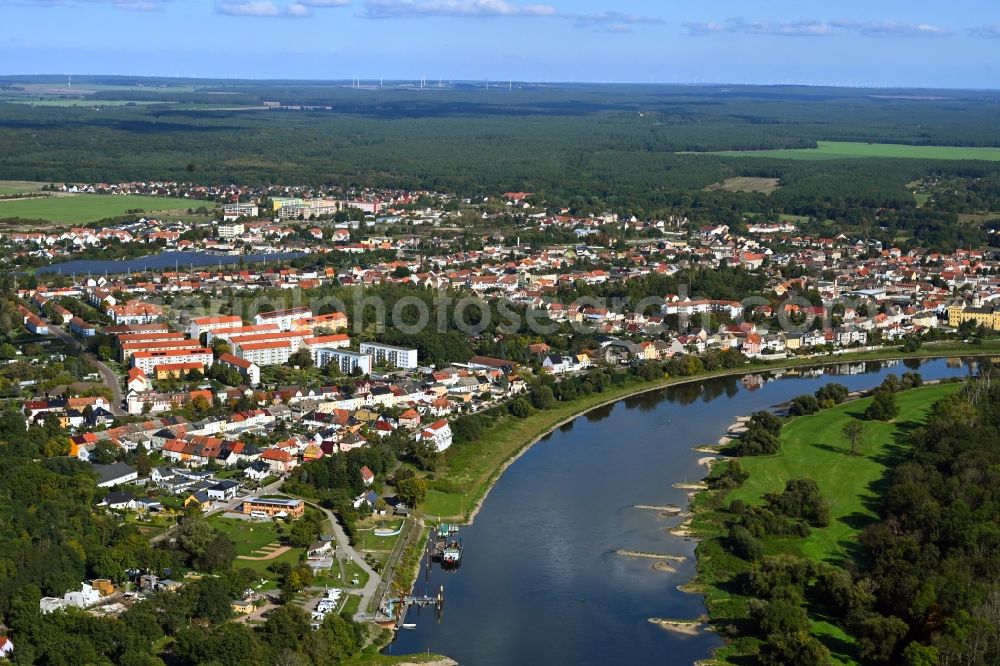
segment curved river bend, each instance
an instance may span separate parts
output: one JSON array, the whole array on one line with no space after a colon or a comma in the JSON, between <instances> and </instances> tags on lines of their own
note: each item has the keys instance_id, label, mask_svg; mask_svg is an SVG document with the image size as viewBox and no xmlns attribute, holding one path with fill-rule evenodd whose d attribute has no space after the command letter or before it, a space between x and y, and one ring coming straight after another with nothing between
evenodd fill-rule
<instances>
[{"instance_id":1,"label":"curved river bend","mask_svg":"<svg viewBox=\"0 0 1000 666\"><path fill-rule=\"evenodd\" d=\"M687 505L687 491L672 487L677 482L700 480L706 473L693 447L717 442L736 417L769 408L835 380L854 390L873 388L888 374L918 368L926 380L968 375L972 366L955 358L926 361L849 363L797 375L755 375L721 378L667 388L629 398L582 416L544 438L507 469L488 496L473 525L461 528L464 553L462 568L454 572L423 568L413 593L435 593L444 584L446 601L439 621L432 608L411 608L406 620L417 628L401 631L385 652L399 654L431 651L474 665L654 663L685 664L709 657L721 638L707 631L690 637L671 633L648 622L651 617L694 618L706 612L700 595L681 593L676 586L693 578L695 542L666 533L680 518L661 518L657 511L638 509L634 505ZM686 556L673 574L651 569L655 560L618 556L619 549Z\"/></svg>"}]
</instances>

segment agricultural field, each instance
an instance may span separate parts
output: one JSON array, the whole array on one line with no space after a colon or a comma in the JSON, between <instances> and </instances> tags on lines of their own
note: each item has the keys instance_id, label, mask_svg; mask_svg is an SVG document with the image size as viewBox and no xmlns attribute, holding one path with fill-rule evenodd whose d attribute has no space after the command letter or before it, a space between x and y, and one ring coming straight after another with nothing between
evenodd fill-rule
<instances>
[{"instance_id":1,"label":"agricultural field","mask_svg":"<svg viewBox=\"0 0 1000 666\"><path fill-rule=\"evenodd\" d=\"M945 146L927 146L895 144L827 141L817 141L817 148L737 151L713 151L700 154L730 157L761 157L797 160L824 160L870 158L927 159L934 160L971 160L1000 161L1000 148Z\"/></svg>"},{"instance_id":2,"label":"agricultural field","mask_svg":"<svg viewBox=\"0 0 1000 666\"><path fill-rule=\"evenodd\" d=\"M770 194L775 191L781 186L780 179L776 178L744 177L728 178L721 182L712 184L705 188L707 190L722 190L730 192L754 192L766 194Z\"/></svg>"},{"instance_id":3,"label":"agricultural field","mask_svg":"<svg viewBox=\"0 0 1000 666\"><path fill-rule=\"evenodd\" d=\"M31 181L7 180L0 180L0 196L25 195L37 194L41 192L41 188L47 183Z\"/></svg>"},{"instance_id":4,"label":"agricultural field","mask_svg":"<svg viewBox=\"0 0 1000 666\"><path fill-rule=\"evenodd\" d=\"M8 218L39 219L63 223L86 223L126 214L130 210L142 210L147 214L155 213L168 214L172 212L178 214L186 214L189 207L196 207L207 203L175 199L141 196L116 196L82 194L78 195L59 195L19 200L0 200L0 219Z\"/></svg>"}]
</instances>

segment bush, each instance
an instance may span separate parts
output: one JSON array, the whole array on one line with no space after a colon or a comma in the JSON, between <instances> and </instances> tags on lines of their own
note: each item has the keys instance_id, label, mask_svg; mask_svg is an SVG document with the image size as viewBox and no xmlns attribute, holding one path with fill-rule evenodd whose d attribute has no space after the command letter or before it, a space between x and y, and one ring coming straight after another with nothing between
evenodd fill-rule
<instances>
[{"instance_id":1,"label":"bush","mask_svg":"<svg viewBox=\"0 0 1000 666\"><path fill-rule=\"evenodd\" d=\"M798 396L793 399L789 408L789 414L796 416L803 416L813 414L819 411L820 404L816 397L812 395L805 394Z\"/></svg>"},{"instance_id":2,"label":"bush","mask_svg":"<svg viewBox=\"0 0 1000 666\"><path fill-rule=\"evenodd\" d=\"M537 409L543 410L552 408L555 404L555 397L551 388L547 386L540 386L531 392L531 405Z\"/></svg>"},{"instance_id":3,"label":"bush","mask_svg":"<svg viewBox=\"0 0 1000 666\"><path fill-rule=\"evenodd\" d=\"M835 405L843 402L849 397L849 389L844 385L837 383L829 383L817 390L814 395L819 402L826 404Z\"/></svg>"},{"instance_id":4,"label":"bush","mask_svg":"<svg viewBox=\"0 0 1000 666\"><path fill-rule=\"evenodd\" d=\"M831 663L829 650L806 631L800 631L790 634L770 634L759 649L758 658L759 663L765 666L824 666Z\"/></svg>"},{"instance_id":5,"label":"bush","mask_svg":"<svg viewBox=\"0 0 1000 666\"><path fill-rule=\"evenodd\" d=\"M780 447L780 443L776 435L758 425L751 423L751 425L743 435L734 445L734 452L739 456L767 455L776 453Z\"/></svg>"},{"instance_id":6,"label":"bush","mask_svg":"<svg viewBox=\"0 0 1000 666\"><path fill-rule=\"evenodd\" d=\"M749 530L740 525L731 525L727 542L730 551L737 556L749 561L755 561L764 556L765 550L763 543L752 535Z\"/></svg>"},{"instance_id":7,"label":"bush","mask_svg":"<svg viewBox=\"0 0 1000 666\"><path fill-rule=\"evenodd\" d=\"M785 489L781 494L771 493L766 496L769 508L790 518L801 519L816 527L823 527L829 524L830 518L830 504L819 492L816 482L811 479L791 479L786 484Z\"/></svg>"},{"instance_id":8,"label":"bush","mask_svg":"<svg viewBox=\"0 0 1000 666\"><path fill-rule=\"evenodd\" d=\"M518 418L525 418L531 414L532 410L531 404L524 397L519 397L511 402L508 408L510 414Z\"/></svg>"},{"instance_id":9,"label":"bush","mask_svg":"<svg viewBox=\"0 0 1000 666\"><path fill-rule=\"evenodd\" d=\"M749 427L758 427L775 436L779 435L783 424L783 420L771 412L765 411L757 411L752 414Z\"/></svg>"},{"instance_id":10,"label":"bush","mask_svg":"<svg viewBox=\"0 0 1000 666\"><path fill-rule=\"evenodd\" d=\"M870 420L889 421L897 417L899 412L899 409L895 399L895 394L887 388L884 387L877 390L871 403L865 412L866 418Z\"/></svg>"},{"instance_id":11,"label":"bush","mask_svg":"<svg viewBox=\"0 0 1000 666\"><path fill-rule=\"evenodd\" d=\"M768 602L758 602L750 606L751 614L757 623L761 631L764 635L793 633L799 631L807 631L809 627L809 620L805 609L784 599L778 599Z\"/></svg>"},{"instance_id":12,"label":"bush","mask_svg":"<svg viewBox=\"0 0 1000 666\"><path fill-rule=\"evenodd\" d=\"M707 480L708 487L712 489L721 489L728 490L741 486L749 477L749 473L743 470L738 460L734 459L726 462L722 467L722 471L716 475L711 476Z\"/></svg>"}]
</instances>

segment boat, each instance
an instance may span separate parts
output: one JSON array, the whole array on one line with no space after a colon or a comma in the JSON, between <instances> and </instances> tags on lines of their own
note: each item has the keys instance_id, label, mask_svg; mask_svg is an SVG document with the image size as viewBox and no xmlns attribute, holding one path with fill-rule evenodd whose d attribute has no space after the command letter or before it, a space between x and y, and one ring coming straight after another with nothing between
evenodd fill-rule
<instances>
[{"instance_id":1,"label":"boat","mask_svg":"<svg viewBox=\"0 0 1000 666\"><path fill-rule=\"evenodd\" d=\"M458 542L449 538L459 531L459 526L445 523L438 526L435 540L431 549L431 559L435 561L444 561L445 552L459 544Z\"/></svg>"},{"instance_id":2,"label":"boat","mask_svg":"<svg viewBox=\"0 0 1000 666\"><path fill-rule=\"evenodd\" d=\"M404 623L400 626L404 629L414 629L416 628L416 624L414 623Z\"/></svg>"},{"instance_id":3,"label":"boat","mask_svg":"<svg viewBox=\"0 0 1000 666\"><path fill-rule=\"evenodd\" d=\"M441 560L442 566L448 568L456 568L460 566L463 553L463 547L461 543L453 540L450 544L443 549Z\"/></svg>"}]
</instances>

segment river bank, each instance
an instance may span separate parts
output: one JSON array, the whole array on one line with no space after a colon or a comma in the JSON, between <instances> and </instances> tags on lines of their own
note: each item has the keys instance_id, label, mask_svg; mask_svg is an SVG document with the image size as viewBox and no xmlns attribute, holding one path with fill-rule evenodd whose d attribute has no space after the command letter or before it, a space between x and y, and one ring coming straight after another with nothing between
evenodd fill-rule
<instances>
[{"instance_id":1,"label":"river bank","mask_svg":"<svg viewBox=\"0 0 1000 666\"><path fill-rule=\"evenodd\" d=\"M629 398L670 387L696 383L712 379L809 367L819 368L857 362L987 356L1000 355L1000 341L990 341L979 346L954 343L926 346L914 352L891 349L860 353L786 359L781 361L751 363L737 368L707 372L688 377L669 377L651 382L635 383L560 405L554 409L538 412L524 419L504 417L512 427L494 428L480 441L466 446L481 450L481 455L472 463L465 461L458 470L449 468L439 477L448 484L461 489L461 493L439 493L433 490L428 494L429 502L423 509L424 515L445 522L472 525L492 487L508 468L525 454L531 447L581 416ZM499 429L503 431L504 437L497 437Z\"/></svg>"},{"instance_id":2,"label":"river bank","mask_svg":"<svg viewBox=\"0 0 1000 666\"><path fill-rule=\"evenodd\" d=\"M808 416L795 417L782 427L780 452L767 456L740 457L740 466L749 476L741 486L701 492L692 500L691 534L700 540L696 551L697 573L689 588L704 593L709 622L728 642L714 654L723 664L755 654L761 639L750 631L749 598L736 582L749 571L751 564L731 552L727 546L729 524L739 517L727 510L731 502L738 500L748 507L763 504L768 493L780 490L790 478L810 478L816 482L821 495L829 501L832 509L828 525L812 528L805 537L761 535L765 555L799 556L819 564L839 562L850 558L863 526L878 519L874 510L879 498L871 496L871 488L878 488L894 466L906 458L900 446L914 426L922 422L936 401L959 390L960 383L930 380L925 386L898 393L900 414L893 422L863 421L865 429L859 455L854 455L843 433L844 424L854 421L871 396L854 396L843 403ZM811 617L811 633L830 650L834 664L856 664L855 640L823 616Z\"/></svg>"},{"instance_id":3,"label":"river bank","mask_svg":"<svg viewBox=\"0 0 1000 666\"><path fill-rule=\"evenodd\" d=\"M398 654L429 651L450 655L460 662L500 666L523 659L530 663L573 661L584 665L628 661L644 664L670 654L678 664L707 658L723 642L716 632L701 632L696 636L681 636L649 623L650 617L691 621L706 614L703 597L683 585L695 575L695 540L669 534L668 529L686 518L669 509L688 506L688 491L672 487L674 481L703 479L706 471L692 447L717 440L736 417L766 410L835 380L853 390L868 390L888 374L916 368L916 364L841 363L824 371L776 373L744 380L736 376L706 379L626 399L612 406L597 409L556 430L522 455L495 484L473 523L459 532L465 547L464 565L455 572L434 567L421 572L414 594L431 594L445 586L443 617L414 606L405 619L416 628L400 632L389 650ZM968 363L939 360L925 363L919 370L928 379L968 375ZM686 557L670 571L653 568L656 559L618 555L621 550ZM510 445L515 434L504 421L504 432Z\"/></svg>"}]
</instances>

